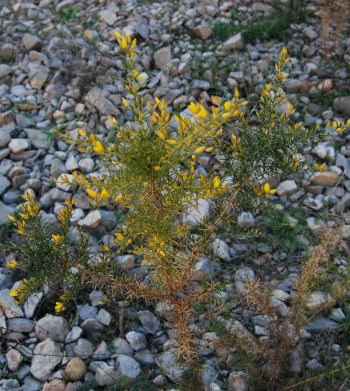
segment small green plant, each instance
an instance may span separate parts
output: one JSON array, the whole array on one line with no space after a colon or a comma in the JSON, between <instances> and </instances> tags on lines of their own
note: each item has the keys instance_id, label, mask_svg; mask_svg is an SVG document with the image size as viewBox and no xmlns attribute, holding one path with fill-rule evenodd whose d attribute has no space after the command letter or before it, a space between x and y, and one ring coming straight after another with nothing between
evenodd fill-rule
<instances>
[{"instance_id":1,"label":"small green plant","mask_svg":"<svg viewBox=\"0 0 350 391\"><path fill-rule=\"evenodd\" d=\"M67 8L63 9L61 13L58 13L60 23L64 23L74 21L76 18L76 13L80 11L80 9L69 5Z\"/></svg>"}]
</instances>

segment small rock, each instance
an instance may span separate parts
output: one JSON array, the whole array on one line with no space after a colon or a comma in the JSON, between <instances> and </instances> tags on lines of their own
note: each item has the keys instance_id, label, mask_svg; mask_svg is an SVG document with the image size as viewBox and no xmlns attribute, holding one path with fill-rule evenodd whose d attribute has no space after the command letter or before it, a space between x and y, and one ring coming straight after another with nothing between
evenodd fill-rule
<instances>
[{"instance_id":1,"label":"small rock","mask_svg":"<svg viewBox=\"0 0 350 391\"><path fill-rule=\"evenodd\" d=\"M228 51L231 50L239 50L243 48L244 44L242 33L239 33L233 36L223 43L223 49Z\"/></svg>"},{"instance_id":2,"label":"small rock","mask_svg":"<svg viewBox=\"0 0 350 391\"><path fill-rule=\"evenodd\" d=\"M221 259L228 262L229 261L231 260L230 252L229 250L229 246L223 241L217 238L217 239L214 240L213 245L213 252Z\"/></svg>"},{"instance_id":3,"label":"small rock","mask_svg":"<svg viewBox=\"0 0 350 391\"><path fill-rule=\"evenodd\" d=\"M82 359L86 359L92 356L93 350L94 349L93 344L89 341L83 338L80 338L74 348L74 352L76 355Z\"/></svg>"},{"instance_id":4,"label":"small rock","mask_svg":"<svg viewBox=\"0 0 350 391\"><path fill-rule=\"evenodd\" d=\"M25 150L31 146L30 141L27 139L12 139L9 144L9 147L12 153L16 154L21 152Z\"/></svg>"},{"instance_id":5,"label":"small rock","mask_svg":"<svg viewBox=\"0 0 350 391\"><path fill-rule=\"evenodd\" d=\"M135 259L136 259L135 255L131 254L126 254L128 255L121 255L117 256L117 264L122 268L126 270L130 270L130 269L134 268L135 264Z\"/></svg>"},{"instance_id":6,"label":"small rock","mask_svg":"<svg viewBox=\"0 0 350 391\"><path fill-rule=\"evenodd\" d=\"M350 96L346 96L344 97L337 97L334 101L333 106L336 110L340 112L347 117L350 117Z\"/></svg>"},{"instance_id":7,"label":"small rock","mask_svg":"<svg viewBox=\"0 0 350 391\"><path fill-rule=\"evenodd\" d=\"M193 271L193 277L195 281L202 281L205 279L209 279L213 278L214 274L214 267L213 262L206 258L201 257L203 258L197 262Z\"/></svg>"},{"instance_id":8,"label":"small rock","mask_svg":"<svg viewBox=\"0 0 350 391\"><path fill-rule=\"evenodd\" d=\"M33 35L29 34L25 34L22 39L22 41L27 51L34 50L38 50L40 51L43 46L43 44L41 40L37 37Z\"/></svg>"},{"instance_id":9,"label":"small rock","mask_svg":"<svg viewBox=\"0 0 350 391\"><path fill-rule=\"evenodd\" d=\"M331 79L326 79L319 83L318 85L318 89L323 92L327 92L331 90L333 88L333 84Z\"/></svg>"},{"instance_id":10,"label":"small rock","mask_svg":"<svg viewBox=\"0 0 350 391\"><path fill-rule=\"evenodd\" d=\"M104 309L102 307L98 313L95 319L105 326L109 326L110 322L111 324L112 317L110 313Z\"/></svg>"},{"instance_id":11,"label":"small rock","mask_svg":"<svg viewBox=\"0 0 350 391\"><path fill-rule=\"evenodd\" d=\"M295 181L293 180L286 180L282 182L277 186L277 194L280 196L291 194L297 191L298 187Z\"/></svg>"},{"instance_id":12,"label":"small rock","mask_svg":"<svg viewBox=\"0 0 350 391\"><path fill-rule=\"evenodd\" d=\"M248 382L247 374L241 371L237 372L231 372L228 379L228 390L231 391L248 391Z\"/></svg>"},{"instance_id":13,"label":"small rock","mask_svg":"<svg viewBox=\"0 0 350 391\"><path fill-rule=\"evenodd\" d=\"M96 210L91 212L83 219L78 221L78 225L85 228L89 228L91 229L95 228L101 223L102 219L102 217L100 211Z\"/></svg>"},{"instance_id":14,"label":"small rock","mask_svg":"<svg viewBox=\"0 0 350 391\"><path fill-rule=\"evenodd\" d=\"M66 344L67 343L70 343L78 340L82 334L83 332L82 328L81 328L77 326L73 326L72 330L68 333L65 339Z\"/></svg>"},{"instance_id":15,"label":"small rock","mask_svg":"<svg viewBox=\"0 0 350 391\"><path fill-rule=\"evenodd\" d=\"M78 357L74 357L69 361L65 370L65 372L69 380L73 381L77 381L83 378L83 377L85 373L85 365L83 361Z\"/></svg>"},{"instance_id":16,"label":"small rock","mask_svg":"<svg viewBox=\"0 0 350 391\"><path fill-rule=\"evenodd\" d=\"M110 366L105 366L107 367L98 367L96 371L95 376L96 380L100 387L101 386L106 386L114 384L118 381L119 376L117 370Z\"/></svg>"},{"instance_id":17,"label":"small rock","mask_svg":"<svg viewBox=\"0 0 350 391\"><path fill-rule=\"evenodd\" d=\"M2 78L8 75L13 72L12 68L8 65L4 64L0 64L0 78Z\"/></svg>"},{"instance_id":18,"label":"small rock","mask_svg":"<svg viewBox=\"0 0 350 391\"><path fill-rule=\"evenodd\" d=\"M145 311L139 311L137 314L145 330L150 334L156 334L160 329L160 323L159 321L154 314L147 310L143 310Z\"/></svg>"},{"instance_id":19,"label":"small rock","mask_svg":"<svg viewBox=\"0 0 350 391\"><path fill-rule=\"evenodd\" d=\"M251 212L242 212L240 216L238 217L237 222L240 228L251 228L255 226L255 219Z\"/></svg>"},{"instance_id":20,"label":"small rock","mask_svg":"<svg viewBox=\"0 0 350 391\"><path fill-rule=\"evenodd\" d=\"M235 276L235 285L237 294L242 294L245 290L245 282L249 281L250 280L255 280L255 274L253 270L249 267L241 267L236 271Z\"/></svg>"},{"instance_id":21,"label":"small rock","mask_svg":"<svg viewBox=\"0 0 350 391\"><path fill-rule=\"evenodd\" d=\"M203 25L195 27L193 31L194 31L195 36L203 40L205 40L209 38L211 36L212 32L212 26L210 25Z\"/></svg>"},{"instance_id":22,"label":"small rock","mask_svg":"<svg viewBox=\"0 0 350 391\"><path fill-rule=\"evenodd\" d=\"M34 63L37 65L31 67L30 69L29 76L31 87L34 89L40 90L44 85L48 78L50 70L48 67L38 64Z\"/></svg>"},{"instance_id":23,"label":"small rock","mask_svg":"<svg viewBox=\"0 0 350 391\"><path fill-rule=\"evenodd\" d=\"M6 354L6 358L8 367L10 370L11 371L16 371L20 366L23 360L23 357L19 351L15 349L10 349Z\"/></svg>"},{"instance_id":24,"label":"small rock","mask_svg":"<svg viewBox=\"0 0 350 391\"><path fill-rule=\"evenodd\" d=\"M131 346L127 341L122 338L115 338L112 344L115 350L116 354L130 354L134 353L134 352Z\"/></svg>"},{"instance_id":25,"label":"small rock","mask_svg":"<svg viewBox=\"0 0 350 391\"><path fill-rule=\"evenodd\" d=\"M127 377L129 381L134 381L139 376L141 371L139 363L134 359L128 355L118 354L117 357L118 370L120 374L121 375Z\"/></svg>"},{"instance_id":26,"label":"small rock","mask_svg":"<svg viewBox=\"0 0 350 391\"><path fill-rule=\"evenodd\" d=\"M210 205L208 201L204 199L199 199L198 202L198 206L192 206L188 207L185 213L184 212L183 221L184 223L194 227L203 223L204 219L209 216L210 212Z\"/></svg>"},{"instance_id":27,"label":"small rock","mask_svg":"<svg viewBox=\"0 0 350 391\"><path fill-rule=\"evenodd\" d=\"M309 309L314 310L325 304L329 303L332 299L332 297L328 294L326 294L322 292L313 292L310 296L306 304L306 305Z\"/></svg>"},{"instance_id":28,"label":"small rock","mask_svg":"<svg viewBox=\"0 0 350 391\"><path fill-rule=\"evenodd\" d=\"M66 385L65 381L61 379L55 378L48 383L44 384L42 391L65 391L66 389Z\"/></svg>"},{"instance_id":29,"label":"small rock","mask_svg":"<svg viewBox=\"0 0 350 391\"><path fill-rule=\"evenodd\" d=\"M110 10L103 10L99 12L100 21L105 23L109 26L111 27L114 26L118 19L117 18L116 14Z\"/></svg>"},{"instance_id":30,"label":"small rock","mask_svg":"<svg viewBox=\"0 0 350 391\"><path fill-rule=\"evenodd\" d=\"M176 351L177 350L168 350L158 356L156 360L156 363L164 374L171 380L175 382L179 380L183 374L184 372L184 368L178 364L178 355Z\"/></svg>"},{"instance_id":31,"label":"small rock","mask_svg":"<svg viewBox=\"0 0 350 391\"><path fill-rule=\"evenodd\" d=\"M327 171L320 173L315 173L310 179L313 184L325 186L332 186L336 185L339 179L339 174L334 172L325 172Z\"/></svg>"},{"instance_id":32,"label":"small rock","mask_svg":"<svg viewBox=\"0 0 350 391\"><path fill-rule=\"evenodd\" d=\"M162 69L165 65L171 62L171 48L169 47L165 47L161 49L160 49L154 53L153 57L155 62L155 64L158 69Z\"/></svg>"},{"instance_id":33,"label":"small rock","mask_svg":"<svg viewBox=\"0 0 350 391\"><path fill-rule=\"evenodd\" d=\"M143 334L139 332L131 331L126 334L126 339L130 344L134 351L137 351L145 349L147 346L147 342L145 337L144 334Z\"/></svg>"}]
</instances>

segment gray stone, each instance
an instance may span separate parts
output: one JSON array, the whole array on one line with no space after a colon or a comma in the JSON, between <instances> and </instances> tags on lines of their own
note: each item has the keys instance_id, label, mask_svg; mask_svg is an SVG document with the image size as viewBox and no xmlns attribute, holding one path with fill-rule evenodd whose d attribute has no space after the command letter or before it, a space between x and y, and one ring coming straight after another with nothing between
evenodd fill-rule
<instances>
[{"instance_id":1,"label":"gray stone","mask_svg":"<svg viewBox=\"0 0 350 391\"><path fill-rule=\"evenodd\" d=\"M105 23L109 26L111 27L114 26L117 21L117 17L115 13L111 10L106 9L108 10L103 10L99 12L100 21Z\"/></svg>"},{"instance_id":2,"label":"gray stone","mask_svg":"<svg viewBox=\"0 0 350 391\"><path fill-rule=\"evenodd\" d=\"M83 332L83 329L78 326L72 326L74 327L70 330L65 339L65 343L70 343L78 340L81 336Z\"/></svg>"},{"instance_id":3,"label":"gray stone","mask_svg":"<svg viewBox=\"0 0 350 391\"><path fill-rule=\"evenodd\" d=\"M255 280L255 274L253 270L249 267L241 267L236 271L235 276L235 286L237 294L242 294L245 290L245 282L252 280Z\"/></svg>"},{"instance_id":4,"label":"gray stone","mask_svg":"<svg viewBox=\"0 0 350 391\"><path fill-rule=\"evenodd\" d=\"M340 112L347 117L350 117L350 96L346 96L344 97L337 97L334 101L333 106L336 110Z\"/></svg>"},{"instance_id":5,"label":"gray stone","mask_svg":"<svg viewBox=\"0 0 350 391\"><path fill-rule=\"evenodd\" d=\"M110 358L111 356L111 354L105 341L102 341L97 347L95 351L93 352L93 356L92 356L94 360L106 360Z\"/></svg>"},{"instance_id":6,"label":"gray stone","mask_svg":"<svg viewBox=\"0 0 350 391\"><path fill-rule=\"evenodd\" d=\"M5 312L6 317L9 319L14 318L21 317L25 316L22 310L17 304L12 296L9 296L10 290L11 289L4 289L0 291L0 305ZM1 210L1 204L0 206L0 212Z\"/></svg>"},{"instance_id":7,"label":"gray stone","mask_svg":"<svg viewBox=\"0 0 350 391\"><path fill-rule=\"evenodd\" d=\"M32 144L33 145L38 149L48 149L52 146L54 145L54 140L49 140L47 134L46 134L40 130L28 128L24 129L24 130L27 136L30 140Z\"/></svg>"},{"instance_id":8,"label":"gray stone","mask_svg":"<svg viewBox=\"0 0 350 391\"><path fill-rule=\"evenodd\" d=\"M19 318L13 318L8 320L8 329L15 332L27 333L31 332L34 328L35 325L34 322L27 320L29 319Z\"/></svg>"},{"instance_id":9,"label":"gray stone","mask_svg":"<svg viewBox=\"0 0 350 391\"><path fill-rule=\"evenodd\" d=\"M22 139L18 138L16 139L11 139L10 144L9 142L9 147L12 153L16 154L21 152L29 148L31 144L29 140L27 139Z\"/></svg>"},{"instance_id":10,"label":"gray stone","mask_svg":"<svg viewBox=\"0 0 350 391\"><path fill-rule=\"evenodd\" d=\"M27 376L24 380L24 382L22 386L22 389L28 391L38 391L42 389L42 383L30 376Z\"/></svg>"},{"instance_id":11,"label":"gray stone","mask_svg":"<svg viewBox=\"0 0 350 391\"><path fill-rule=\"evenodd\" d=\"M30 370L31 374L37 379L41 381L47 380L57 365L60 364L63 355L62 354L59 344L50 339L46 339L46 340L37 344L35 348L33 353L33 357Z\"/></svg>"},{"instance_id":12,"label":"gray stone","mask_svg":"<svg viewBox=\"0 0 350 391\"><path fill-rule=\"evenodd\" d=\"M94 170L95 164L94 160L90 158L84 158L79 161L78 165L81 170L86 173L90 173Z\"/></svg>"},{"instance_id":13,"label":"gray stone","mask_svg":"<svg viewBox=\"0 0 350 391\"><path fill-rule=\"evenodd\" d=\"M82 359L86 359L92 356L92 354L94 349L93 344L89 341L83 338L80 338L74 348L74 353Z\"/></svg>"},{"instance_id":14,"label":"gray stone","mask_svg":"<svg viewBox=\"0 0 350 391\"><path fill-rule=\"evenodd\" d=\"M305 37L310 40L313 40L318 37L318 33L310 26L306 26L302 31Z\"/></svg>"},{"instance_id":15,"label":"gray stone","mask_svg":"<svg viewBox=\"0 0 350 391\"><path fill-rule=\"evenodd\" d=\"M139 351L134 354L134 359L139 363L142 365L150 365L154 364L155 360L155 357L153 353L151 353L151 351L147 349L141 351Z\"/></svg>"},{"instance_id":16,"label":"gray stone","mask_svg":"<svg viewBox=\"0 0 350 391\"><path fill-rule=\"evenodd\" d=\"M40 90L44 85L48 78L50 70L48 67L42 65L37 63L33 63L33 66L30 67L29 77L31 86L34 89Z\"/></svg>"},{"instance_id":17,"label":"gray stone","mask_svg":"<svg viewBox=\"0 0 350 391\"><path fill-rule=\"evenodd\" d=\"M37 37L33 35L29 34L25 34L22 39L22 41L27 51L34 50L41 50L41 49L43 46L43 44L41 40Z\"/></svg>"},{"instance_id":18,"label":"gray stone","mask_svg":"<svg viewBox=\"0 0 350 391\"><path fill-rule=\"evenodd\" d=\"M111 324L112 317L110 313L104 309L102 307L98 313L95 319L105 326L109 326L110 322Z\"/></svg>"},{"instance_id":19,"label":"gray stone","mask_svg":"<svg viewBox=\"0 0 350 391\"><path fill-rule=\"evenodd\" d=\"M201 80L195 79L192 83L192 88L194 89L209 90L211 86L209 82L205 80Z\"/></svg>"},{"instance_id":20,"label":"gray stone","mask_svg":"<svg viewBox=\"0 0 350 391\"><path fill-rule=\"evenodd\" d=\"M183 374L184 372L184 368L178 364L178 355L176 350L168 350L158 356L156 360L156 364L160 367L161 371L164 372L169 379L175 382L179 380Z\"/></svg>"},{"instance_id":21,"label":"gray stone","mask_svg":"<svg viewBox=\"0 0 350 391\"><path fill-rule=\"evenodd\" d=\"M119 378L117 370L110 366L105 366L103 367L98 367L95 374L95 378L99 386L106 386L114 384L118 381Z\"/></svg>"},{"instance_id":22,"label":"gray stone","mask_svg":"<svg viewBox=\"0 0 350 391\"><path fill-rule=\"evenodd\" d=\"M4 64L0 64L0 78L2 78L8 75L13 72L13 69L8 65Z\"/></svg>"},{"instance_id":23,"label":"gray stone","mask_svg":"<svg viewBox=\"0 0 350 391\"><path fill-rule=\"evenodd\" d=\"M229 260L230 262L231 258L229 250L229 246L222 240L217 238L213 242L213 250L214 254L218 256L221 259L228 262Z\"/></svg>"},{"instance_id":24,"label":"gray stone","mask_svg":"<svg viewBox=\"0 0 350 391\"><path fill-rule=\"evenodd\" d=\"M65 163L65 167L67 171L73 171L78 169L79 167L78 163L74 156L73 155L69 157L68 158Z\"/></svg>"},{"instance_id":25,"label":"gray stone","mask_svg":"<svg viewBox=\"0 0 350 391\"><path fill-rule=\"evenodd\" d=\"M10 370L11 371L17 371L20 366L23 360L23 357L19 351L15 349L10 349L6 354L6 356L8 367Z\"/></svg>"},{"instance_id":26,"label":"gray stone","mask_svg":"<svg viewBox=\"0 0 350 391\"><path fill-rule=\"evenodd\" d=\"M319 317L314 319L304 327L307 331L312 332L321 332L334 328L338 327L337 323L329 319L323 317Z\"/></svg>"},{"instance_id":27,"label":"gray stone","mask_svg":"<svg viewBox=\"0 0 350 391\"><path fill-rule=\"evenodd\" d=\"M55 341L60 342L64 342L65 338L68 333L68 326L67 322L65 318L61 316L56 316L49 314L37 321L35 328L35 333L39 340L44 340L50 338Z\"/></svg>"},{"instance_id":28,"label":"gray stone","mask_svg":"<svg viewBox=\"0 0 350 391\"><path fill-rule=\"evenodd\" d=\"M244 44L243 37L242 33L238 33L227 40L223 43L223 49L228 51L229 50L239 50L243 48Z\"/></svg>"},{"instance_id":29,"label":"gray stone","mask_svg":"<svg viewBox=\"0 0 350 391\"><path fill-rule=\"evenodd\" d=\"M122 338L115 338L112 344L117 354L131 354L134 352L131 346L127 341Z\"/></svg>"},{"instance_id":30,"label":"gray stone","mask_svg":"<svg viewBox=\"0 0 350 391\"><path fill-rule=\"evenodd\" d=\"M85 304L86 305L82 305L79 309L79 315L80 319L85 320L89 318L95 318L97 314L97 310L96 307Z\"/></svg>"},{"instance_id":31,"label":"gray stone","mask_svg":"<svg viewBox=\"0 0 350 391\"><path fill-rule=\"evenodd\" d=\"M78 221L78 225L85 228L95 228L101 223L102 219L102 218L101 214L99 210L96 210L91 212L83 219Z\"/></svg>"},{"instance_id":32,"label":"gray stone","mask_svg":"<svg viewBox=\"0 0 350 391\"><path fill-rule=\"evenodd\" d=\"M126 334L126 339L130 344L133 349L133 350L137 351L145 349L147 346L147 342L145 337L144 334L143 334L139 332L131 331Z\"/></svg>"},{"instance_id":33,"label":"gray stone","mask_svg":"<svg viewBox=\"0 0 350 391\"><path fill-rule=\"evenodd\" d=\"M284 87L287 94L295 93L299 92L302 86L302 82L300 80L294 79L291 79L287 80Z\"/></svg>"},{"instance_id":34,"label":"gray stone","mask_svg":"<svg viewBox=\"0 0 350 391\"><path fill-rule=\"evenodd\" d=\"M91 332L99 333L103 331L104 330L104 326L94 318L89 318L85 320L84 321L81 325L82 328Z\"/></svg>"},{"instance_id":35,"label":"gray stone","mask_svg":"<svg viewBox=\"0 0 350 391\"><path fill-rule=\"evenodd\" d=\"M112 115L117 116L119 115L119 111L115 106L115 105L105 96L109 94L97 87L93 87L88 93L85 97L85 102L96 108L98 110L100 114L107 115Z\"/></svg>"},{"instance_id":36,"label":"gray stone","mask_svg":"<svg viewBox=\"0 0 350 391\"><path fill-rule=\"evenodd\" d=\"M11 184L11 182L4 176L0 174L0 195L2 195Z\"/></svg>"},{"instance_id":37,"label":"gray stone","mask_svg":"<svg viewBox=\"0 0 350 391\"><path fill-rule=\"evenodd\" d=\"M126 377L131 381L136 380L136 378L140 375L141 371L139 363L134 359L128 355L118 354L116 359L118 366L118 371L121 375Z\"/></svg>"},{"instance_id":38,"label":"gray stone","mask_svg":"<svg viewBox=\"0 0 350 391\"><path fill-rule=\"evenodd\" d=\"M151 312L147 310L142 310L144 311L139 311L137 314L145 330L150 334L156 334L156 332L160 330L160 323L156 316Z\"/></svg>"},{"instance_id":39,"label":"gray stone","mask_svg":"<svg viewBox=\"0 0 350 391\"><path fill-rule=\"evenodd\" d=\"M255 219L251 212L242 212L240 216L238 217L237 222L240 228L251 228L255 226Z\"/></svg>"},{"instance_id":40,"label":"gray stone","mask_svg":"<svg viewBox=\"0 0 350 391\"><path fill-rule=\"evenodd\" d=\"M153 56L155 63L155 64L158 69L162 69L166 64L170 63L171 59L171 48L169 47L164 47L155 52Z\"/></svg>"},{"instance_id":41,"label":"gray stone","mask_svg":"<svg viewBox=\"0 0 350 391\"><path fill-rule=\"evenodd\" d=\"M195 281L201 281L205 279L209 279L213 278L214 274L214 267L213 262L206 258L202 257L196 264L194 269L193 272L193 277Z\"/></svg>"},{"instance_id":42,"label":"gray stone","mask_svg":"<svg viewBox=\"0 0 350 391\"><path fill-rule=\"evenodd\" d=\"M286 180L282 182L277 186L277 191L276 191L279 196L288 195L293 193L298 190L298 186L294 180Z\"/></svg>"}]
</instances>

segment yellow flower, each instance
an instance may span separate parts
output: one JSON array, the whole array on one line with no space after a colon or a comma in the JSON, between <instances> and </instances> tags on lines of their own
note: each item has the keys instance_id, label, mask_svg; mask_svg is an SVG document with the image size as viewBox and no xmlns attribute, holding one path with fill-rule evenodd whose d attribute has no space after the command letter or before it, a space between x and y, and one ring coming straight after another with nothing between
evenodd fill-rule
<instances>
[{"instance_id":1,"label":"yellow flower","mask_svg":"<svg viewBox=\"0 0 350 391\"><path fill-rule=\"evenodd\" d=\"M123 235L119 233L116 233L114 234L115 236L114 242L120 242L124 239Z\"/></svg>"},{"instance_id":2,"label":"yellow flower","mask_svg":"<svg viewBox=\"0 0 350 391\"><path fill-rule=\"evenodd\" d=\"M97 198L99 194L99 193L94 191L91 189L87 189L87 194L92 198Z\"/></svg>"},{"instance_id":3,"label":"yellow flower","mask_svg":"<svg viewBox=\"0 0 350 391\"><path fill-rule=\"evenodd\" d=\"M107 191L104 187L101 193L101 195L105 200L108 199L109 196Z\"/></svg>"},{"instance_id":4,"label":"yellow flower","mask_svg":"<svg viewBox=\"0 0 350 391\"><path fill-rule=\"evenodd\" d=\"M214 183L213 181L214 188L216 188L220 186L220 178L217 176L214 177Z\"/></svg>"},{"instance_id":5,"label":"yellow flower","mask_svg":"<svg viewBox=\"0 0 350 391\"><path fill-rule=\"evenodd\" d=\"M62 241L62 237L58 234L56 235L52 234L52 237L57 245L59 243Z\"/></svg>"},{"instance_id":6,"label":"yellow flower","mask_svg":"<svg viewBox=\"0 0 350 391\"><path fill-rule=\"evenodd\" d=\"M127 48L127 40L125 36L123 36L122 41L120 45L121 48L124 52Z\"/></svg>"},{"instance_id":7,"label":"yellow flower","mask_svg":"<svg viewBox=\"0 0 350 391\"><path fill-rule=\"evenodd\" d=\"M129 103L124 97L122 97L122 101L124 105L124 106L129 107L130 104Z\"/></svg>"},{"instance_id":8,"label":"yellow flower","mask_svg":"<svg viewBox=\"0 0 350 391\"><path fill-rule=\"evenodd\" d=\"M16 290L11 289L10 294L9 292L9 296L15 297L18 296L19 292Z\"/></svg>"},{"instance_id":9,"label":"yellow flower","mask_svg":"<svg viewBox=\"0 0 350 391\"><path fill-rule=\"evenodd\" d=\"M56 303L55 310L56 312L60 312L65 310L64 304L60 302L56 302L55 305Z\"/></svg>"},{"instance_id":10,"label":"yellow flower","mask_svg":"<svg viewBox=\"0 0 350 391\"><path fill-rule=\"evenodd\" d=\"M116 198L118 202L124 201L123 200L124 198L120 193Z\"/></svg>"},{"instance_id":11,"label":"yellow flower","mask_svg":"<svg viewBox=\"0 0 350 391\"><path fill-rule=\"evenodd\" d=\"M199 147L193 152L198 153L204 152L203 151L207 148L205 146L200 146L202 147Z\"/></svg>"},{"instance_id":12,"label":"yellow flower","mask_svg":"<svg viewBox=\"0 0 350 391\"><path fill-rule=\"evenodd\" d=\"M166 141L167 143L167 144L171 145L175 145L177 142L177 140L176 140L171 139Z\"/></svg>"},{"instance_id":13,"label":"yellow flower","mask_svg":"<svg viewBox=\"0 0 350 391\"><path fill-rule=\"evenodd\" d=\"M200 110L200 108L193 102L191 102L189 106L188 107L188 108L191 112L193 114L198 114Z\"/></svg>"},{"instance_id":14,"label":"yellow flower","mask_svg":"<svg viewBox=\"0 0 350 391\"><path fill-rule=\"evenodd\" d=\"M15 221L17 220L13 217L14 216L8 215L7 216L10 220L14 222Z\"/></svg>"},{"instance_id":15,"label":"yellow flower","mask_svg":"<svg viewBox=\"0 0 350 391\"><path fill-rule=\"evenodd\" d=\"M7 262L7 266L12 269L16 267L18 263L14 260L9 260L11 261Z\"/></svg>"},{"instance_id":16,"label":"yellow flower","mask_svg":"<svg viewBox=\"0 0 350 391\"><path fill-rule=\"evenodd\" d=\"M80 136L85 137L86 137L86 133L81 129L79 128L77 129Z\"/></svg>"},{"instance_id":17,"label":"yellow flower","mask_svg":"<svg viewBox=\"0 0 350 391\"><path fill-rule=\"evenodd\" d=\"M161 167L159 166L155 166L154 169L156 171L160 171L161 169Z\"/></svg>"},{"instance_id":18,"label":"yellow flower","mask_svg":"<svg viewBox=\"0 0 350 391\"><path fill-rule=\"evenodd\" d=\"M93 151L97 154L99 154L103 152L104 148L101 142L100 141L96 141L96 143L93 149Z\"/></svg>"},{"instance_id":19,"label":"yellow flower","mask_svg":"<svg viewBox=\"0 0 350 391\"><path fill-rule=\"evenodd\" d=\"M276 191L276 189L271 189L269 183L266 183L264 186L264 192L265 192L267 197L269 197L269 195L274 194Z\"/></svg>"}]
</instances>

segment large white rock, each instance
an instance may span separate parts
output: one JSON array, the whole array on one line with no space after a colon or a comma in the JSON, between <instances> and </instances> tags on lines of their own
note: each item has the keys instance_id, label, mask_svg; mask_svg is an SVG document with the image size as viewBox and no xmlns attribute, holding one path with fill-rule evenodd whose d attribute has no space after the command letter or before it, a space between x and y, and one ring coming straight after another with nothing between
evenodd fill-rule
<instances>
[{"instance_id":1,"label":"large white rock","mask_svg":"<svg viewBox=\"0 0 350 391\"><path fill-rule=\"evenodd\" d=\"M37 379L41 381L47 380L54 369L61 361L63 356L59 344L50 339L46 339L45 341L41 342L35 347L32 361L30 371L33 376Z\"/></svg>"},{"instance_id":2,"label":"large white rock","mask_svg":"<svg viewBox=\"0 0 350 391\"><path fill-rule=\"evenodd\" d=\"M298 187L295 181L293 180L285 180L279 184L276 191L279 196L281 196L291 194L295 192L298 188Z\"/></svg>"}]
</instances>

